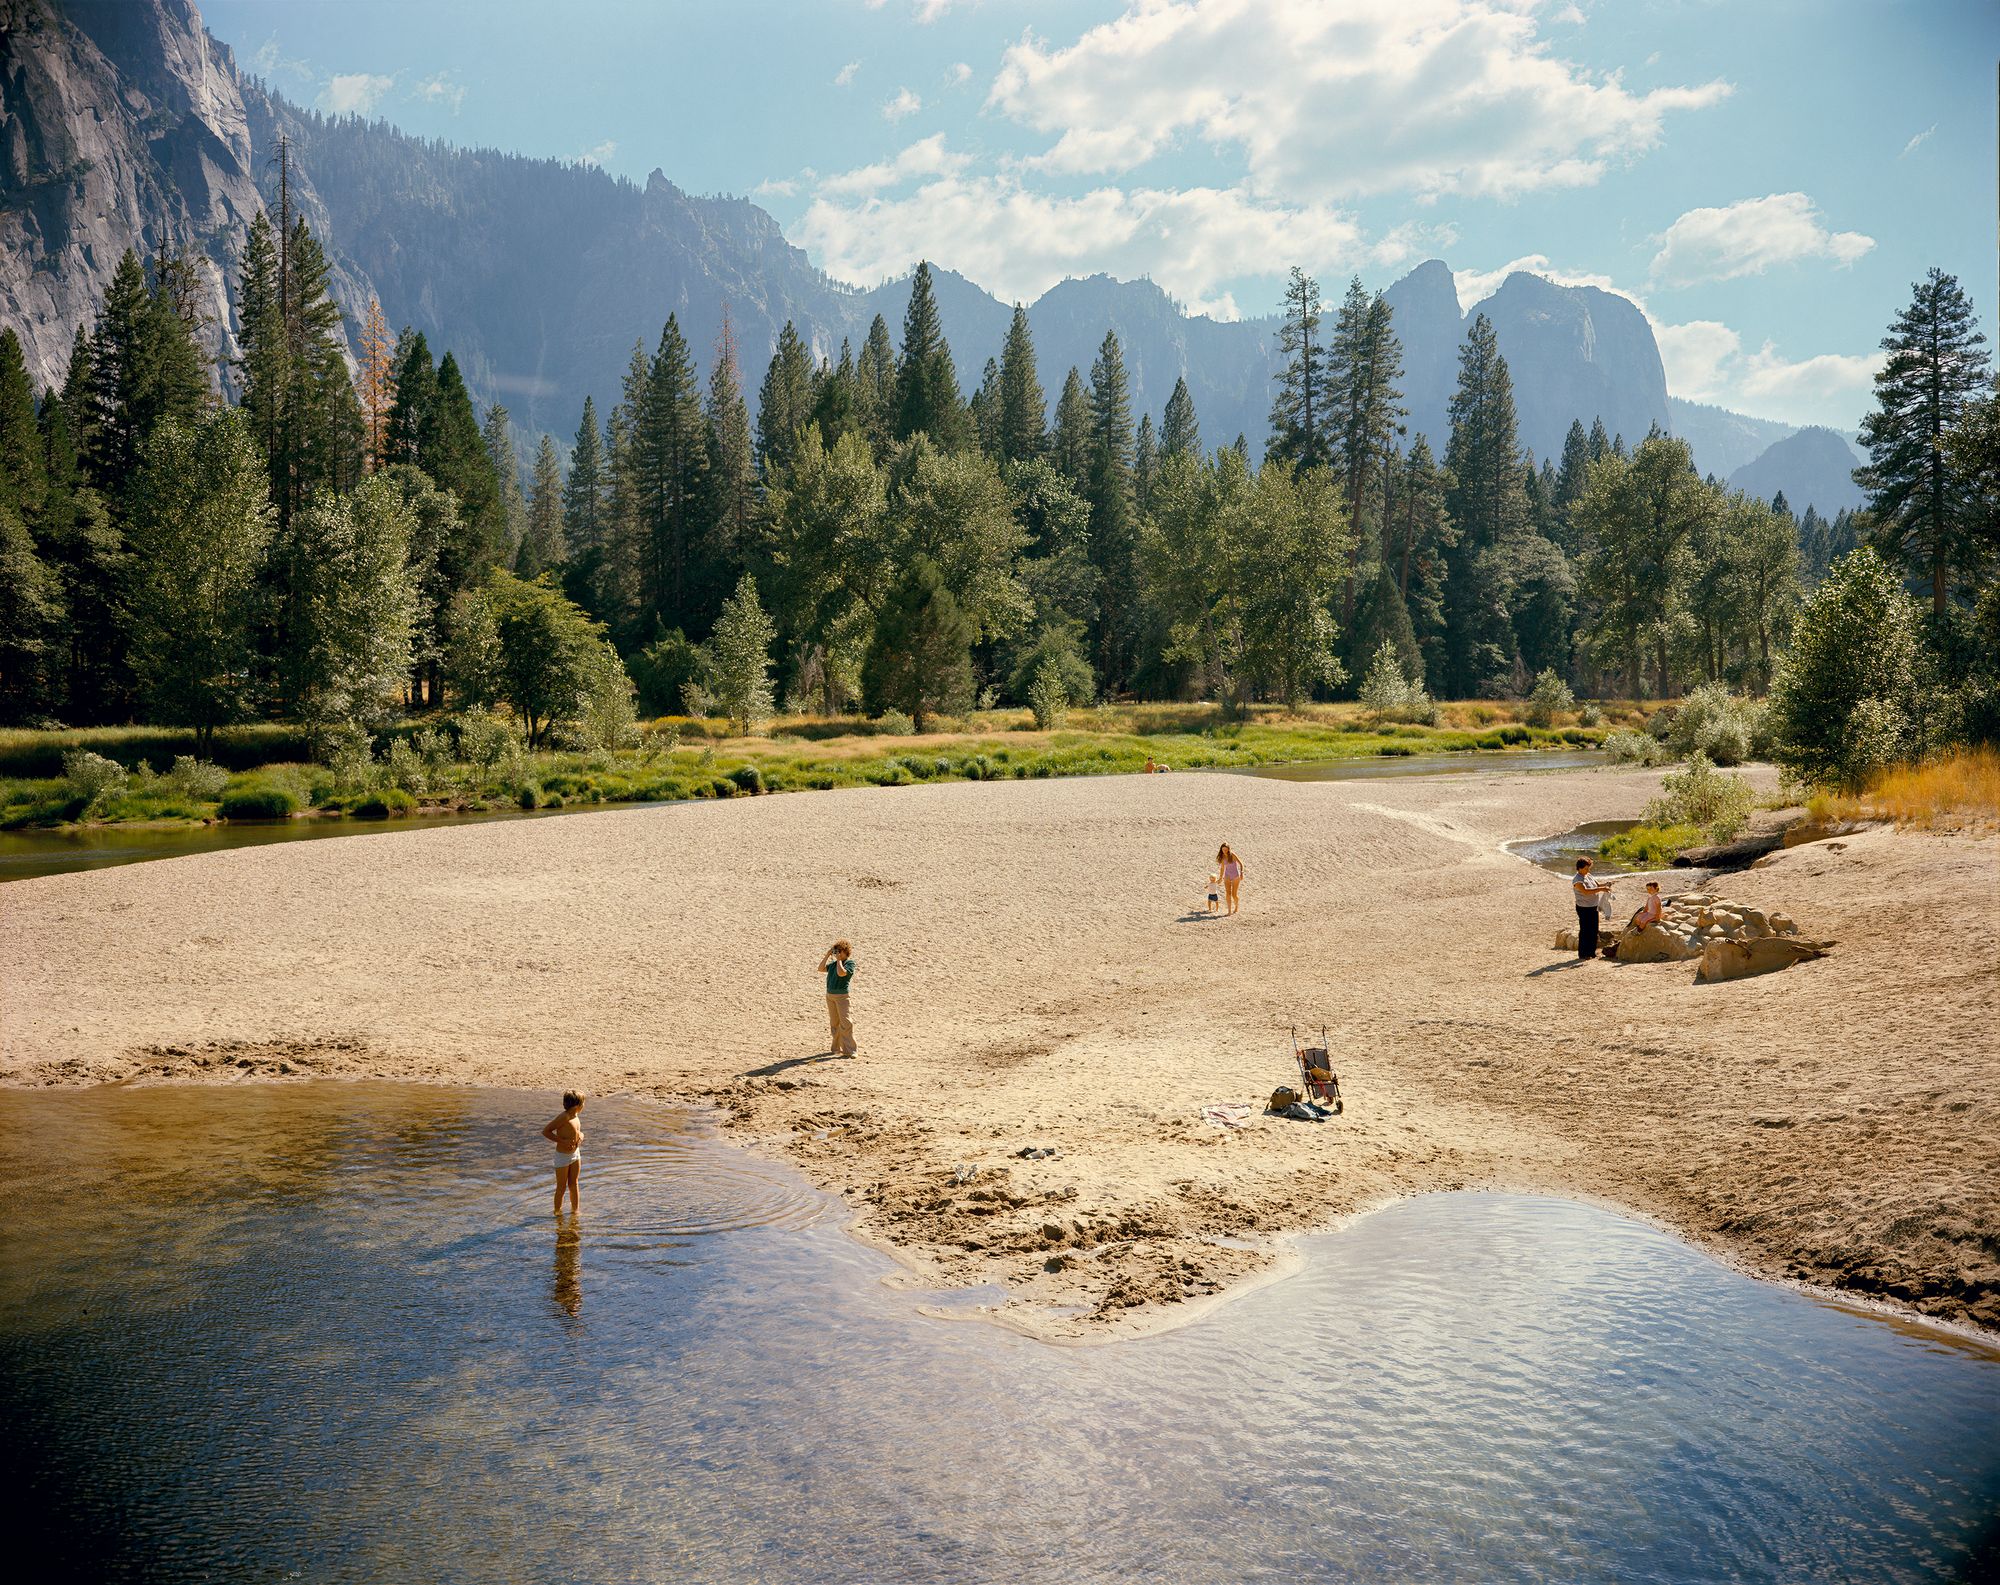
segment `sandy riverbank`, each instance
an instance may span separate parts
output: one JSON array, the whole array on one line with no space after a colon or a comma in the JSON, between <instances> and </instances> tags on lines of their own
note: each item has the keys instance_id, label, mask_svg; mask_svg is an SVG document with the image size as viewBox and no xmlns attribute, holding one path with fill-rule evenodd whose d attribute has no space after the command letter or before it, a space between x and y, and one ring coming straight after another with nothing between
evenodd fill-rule
<instances>
[{"instance_id":1,"label":"sandy riverbank","mask_svg":"<svg viewBox=\"0 0 2000 1585\"><path fill-rule=\"evenodd\" d=\"M1639 812L1659 773L1597 770L1314 784L1195 774L834 792L248 849L0 888L0 1082L28 1085L309 1073L635 1091L723 1104L743 1136L784 1153L855 1206L860 1229L931 1279L1005 1283L1016 1296L1001 1319L1050 1336L1102 1336L1163 1323L1273 1267L1281 1236L1406 1193L1490 1185L1585 1195L1648 1213L1753 1270L1897 1300L1925 1313L2000 1327L2000 842L1877 831L1792 851L1710 889L1797 917L1806 934L1839 940L1828 959L1756 981L1697 987L1690 964L1570 966L1548 943L1571 914L1565 883L1497 850L1501 840ZM1324 1126L1257 1117L1239 1132L1203 1124L1203 1103L1260 1100L1292 1074L1286 1031L1293 1019L1331 1026L1349 1110ZM835 933L856 941L858 1061L805 1061L827 1043L814 961ZM1246 859L1245 912L1225 922L1185 920L1219 837Z\"/></svg>"}]
</instances>

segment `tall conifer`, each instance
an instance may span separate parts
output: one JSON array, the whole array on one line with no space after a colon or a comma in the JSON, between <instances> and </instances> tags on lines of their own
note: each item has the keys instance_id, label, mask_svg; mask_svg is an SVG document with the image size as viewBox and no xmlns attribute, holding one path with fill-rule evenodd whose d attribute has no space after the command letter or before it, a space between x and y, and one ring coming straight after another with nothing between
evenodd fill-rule
<instances>
[{"instance_id":1,"label":"tall conifer","mask_svg":"<svg viewBox=\"0 0 2000 1585\"><path fill-rule=\"evenodd\" d=\"M1039 380L1027 311L1018 301L1015 305L1000 360L999 431L999 455L1004 462L1024 461L1042 454L1046 441L1046 400Z\"/></svg>"}]
</instances>

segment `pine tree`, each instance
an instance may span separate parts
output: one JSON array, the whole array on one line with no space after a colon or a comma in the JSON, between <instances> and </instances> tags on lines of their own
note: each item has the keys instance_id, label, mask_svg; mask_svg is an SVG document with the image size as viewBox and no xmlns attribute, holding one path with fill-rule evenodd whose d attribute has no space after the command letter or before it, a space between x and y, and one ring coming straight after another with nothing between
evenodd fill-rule
<instances>
[{"instance_id":1,"label":"pine tree","mask_svg":"<svg viewBox=\"0 0 2000 1585\"><path fill-rule=\"evenodd\" d=\"M863 669L864 692L871 714L898 708L911 716L918 732L923 732L932 716L968 709L972 698L971 648L975 630L945 583L939 568L925 555L914 556L890 590L879 615Z\"/></svg>"},{"instance_id":2,"label":"pine tree","mask_svg":"<svg viewBox=\"0 0 2000 1585\"><path fill-rule=\"evenodd\" d=\"M385 426L385 452L387 462L421 466L422 455L436 429L437 374L423 333L405 329L392 356L394 372L392 380L393 393Z\"/></svg>"},{"instance_id":3,"label":"pine tree","mask_svg":"<svg viewBox=\"0 0 2000 1585\"><path fill-rule=\"evenodd\" d=\"M1326 353L1319 336L1322 307L1318 283L1294 265L1285 294L1283 323L1279 332L1278 347L1283 366L1277 378L1281 384L1271 412L1271 435L1266 450L1266 457L1301 468L1326 465L1331 461L1328 407Z\"/></svg>"},{"instance_id":4,"label":"pine tree","mask_svg":"<svg viewBox=\"0 0 2000 1585\"><path fill-rule=\"evenodd\" d=\"M1164 411L1160 443L1161 456L1183 455L1199 459L1201 452L1199 426L1195 408L1183 375L1178 378Z\"/></svg>"},{"instance_id":5,"label":"pine tree","mask_svg":"<svg viewBox=\"0 0 2000 1585\"><path fill-rule=\"evenodd\" d=\"M44 462L42 507L36 529L37 550L56 577L64 621L56 664L62 676L58 692L72 721L93 724L125 714L129 691L122 603L125 561L123 538L111 521L100 497L87 483L73 438L74 411L87 408L87 381L70 381L62 393L51 392L43 401L39 421Z\"/></svg>"},{"instance_id":6,"label":"pine tree","mask_svg":"<svg viewBox=\"0 0 2000 1585\"><path fill-rule=\"evenodd\" d=\"M438 364L432 422L419 455L419 467L457 498L461 522L467 534L459 566L452 569L455 587L469 587L499 561L506 532L499 476L478 425L473 406L454 354L448 350Z\"/></svg>"},{"instance_id":7,"label":"pine tree","mask_svg":"<svg viewBox=\"0 0 2000 1585\"><path fill-rule=\"evenodd\" d=\"M33 388L20 343L12 327L0 327L0 506L11 506L27 524L39 523L46 486L45 462Z\"/></svg>"},{"instance_id":8,"label":"pine tree","mask_svg":"<svg viewBox=\"0 0 2000 1585\"><path fill-rule=\"evenodd\" d=\"M366 436L366 465L369 472L379 470L387 461L388 420L395 394L393 355L395 347L386 325L378 298L371 298L361 333L360 377L358 395Z\"/></svg>"},{"instance_id":9,"label":"pine tree","mask_svg":"<svg viewBox=\"0 0 2000 1585\"><path fill-rule=\"evenodd\" d=\"M774 352L760 389L757 428L758 463L765 482L789 467L810 419L812 370L807 348L789 320L780 331Z\"/></svg>"},{"instance_id":10,"label":"pine tree","mask_svg":"<svg viewBox=\"0 0 2000 1585\"><path fill-rule=\"evenodd\" d=\"M1036 360L1026 309L1019 302L1015 303L1000 362L999 456L1006 462L1023 462L1041 455L1046 443L1046 400L1038 378Z\"/></svg>"},{"instance_id":11,"label":"pine tree","mask_svg":"<svg viewBox=\"0 0 2000 1585\"><path fill-rule=\"evenodd\" d=\"M740 384L733 333L726 311L708 386L705 414L712 536L722 568L739 569L750 559L758 501L750 421ZM857 425L863 422L866 404L857 367L854 377Z\"/></svg>"},{"instance_id":12,"label":"pine tree","mask_svg":"<svg viewBox=\"0 0 2000 1585\"><path fill-rule=\"evenodd\" d=\"M33 394L20 344L11 326L0 330L0 720L13 725L52 715L60 706L65 676L61 577L38 550L35 531L42 527L48 494L46 463Z\"/></svg>"},{"instance_id":13,"label":"pine tree","mask_svg":"<svg viewBox=\"0 0 2000 1585\"><path fill-rule=\"evenodd\" d=\"M608 535L607 481L603 442L593 398L586 396L575 440L563 501L563 535L566 545L568 570L565 579L571 600L602 617L595 604L596 583Z\"/></svg>"},{"instance_id":14,"label":"pine tree","mask_svg":"<svg viewBox=\"0 0 2000 1585\"><path fill-rule=\"evenodd\" d=\"M968 404L967 414L969 427L974 440L985 453L1001 461L1000 407L1001 401L999 364L995 358L988 358L983 368L981 383Z\"/></svg>"},{"instance_id":15,"label":"pine tree","mask_svg":"<svg viewBox=\"0 0 2000 1585\"><path fill-rule=\"evenodd\" d=\"M1076 368L1071 367L1057 404L1054 424L1049 438L1048 457L1063 478L1080 494L1088 491L1092 453L1091 431L1092 425L1091 407L1081 376Z\"/></svg>"},{"instance_id":16,"label":"pine tree","mask_svg":"<svg viewBox=\"0 0 2000 1585\"><path fill-rule=\"evenodd\" d=\"M891 440L891 417L895 386L895 353L889 329L883 316L878 313L873 319L856 364L859 422L871 450L878 461L885 456Z\"/></svg>"},{"instance_id":17,"label":"pine tree","mask_svg":"<svg viewBox=\"0 0 2000 1585\"><path fill-rule=\"evenodd\" d=\"M1570 520L1571 508L1584 487L1586 473L1592 458L1589 439L1579 420L1573 420L1565 439L1550 499L1560 531L1560 543L1573 554L1578 547Z\"/></svg>"},{"instance_id":18,"label":"pine tree","mask_svg":"<svg viewBox=\"0 0 2000 1585\"><path fill-rule=\"evenodd\" d=\"M1978 331L1973 307L1954 277L1934 267L1914 288L1911 303L1896 317L1881 344L1888 357L1875 379L1877 408L1864 419L1860 438L1870 460L1854 477L1869 494L1876 547L1887 557L1929 577L1934 615L1944 615L1955 581L1963 581L1973 561L1966 495L1944 457L1943 438L1988 379L1984 336Z\"/></svg>"},{"instance_id":19,"label":"pine tree","mask_svg":"<svg viewBox=\"0 0 2000 1585\"><path fill-rule=\"evenodd\" d=\"M1581 584L1593 614L1583 636L1586 647L1604 670L1622 678L1630 697L1640 697L1647 660L1654 662L1656 696L1666 696L1669 688L1669 646L1693 568L1693 547L1706 531L1720 502L1694 471L1686 442L1664 439L1648 442L1629 460L1612 453L1590 469L1585 490L1574 506L1582 545Z\"/></svg>"},{"instance_id":20,"label":"pine tree","mask_svg":"<svg viewBox=\"0 0 2000 1585\"><path fill-rule=\"evenodd\" d=\"M911 295L905 317L893 399L893 438L903 441L918 433L928 434L941 449L952 450L965 443L969 433L955 371L934 294L930 266L920 261L912 280Z\"/></svg>"},{"instance_id":21,"label":"pine tree","mask_svg":"<svg viewBox=\"0 0 2000 1585\"><path fill-rule=\"evenodd\" d=\"M1149 509L1152 488L1157 476L1159 461L1159 452L1150 413L1141 416L1135 440L1133 471L1133 491L1136 510L1143 517Z\"/></svg>"},{"instance_id":22,"label":"pine tree","mask_svg":"<svg viewBox=\"0 0 2000 1585\"><path fill-rule=\"evenodd\" d=\"M640 548L639 622L643 630L659 625L697 630L707 625L711 612L698 608L697 591L705 592L709 557L707 471L707 430L694 363L675 316L669 315L649 371L632 436L637 465Z\"/></svg>"},{"instance_id":23,"label":"pine tree","mask_svg":"<svg viewBox=\"0 0 2000 1585\"><path fill-rule=\"evenodd\" d=\"M545 571L560 572L566 559L564 536L564 482L553 437L545 433L540 437L529 500L526 531L515 562L518 575L531 578Z\"/></svg>"},{"instance_id":24,"label":"pine tree","mask_svg":"<svg viewBox=\"0 0 2000 1585\"><path fill-rule=\"evenodd\" d=\"M645 634L639 619L645 548L640 503L643 470L639 450L638 431L648 399L650 365L643 344L635 342L621 389L621 400L614 406L606 430L605 536L591 599L583 603L608 624L617 642L629 649Z\"/></svg>"},{"instance_id":25,"label":"pine tree","mask_svg":"<svg viewBox=\"0 0 2000 1585\"><path fill-rule=\"evenodd\" d=\"M1594 420L1588 438L1588 459L1593 462L1600 460L1612 453L1612 444L1600 416Z\"/></svg>"},{"instance_id":26,"label":"pine tree","mask_svg":"<svg viewBox=\"0 0 2000 1585\"><path fill-rule=\"evenodd\" d=\"M1380 294L1370 297L1355 276L1341 305L1327 361L1325 424L1336 474L1342 480L1353 547L1343 594L1343 618L1351 622L1362 546L1376 537L1381 474L1394 456L1406 409L1401 405L1401 347L1392 330L1392 311Z\"/></svg>"},{"instance_id":27,"label":"pine tree","mask_svg":"<svg viewBox=\"0 0 2000 1585\"><path fill-rule=\"evenodd\" d=\"M1385 511L1383 546L1385 567L1393 562L1397 588L1421 656L1421 672L1438 678L1444 675L1445 588L1451 551L1458 537L1446 503L1448 479L1436 463L1426 438L1419 434L1396 473Z\"/></svg>"},{"instance_id":28,"label":"pine tree","mask_svg":"<svg viewBox=\"0 0 2000 1585\"><path fill-rule=\"evenodd\" d=\"M1091 508L1090 546L1100 577L1100 618L1097 642L1099 671L1107 689L1121 687L1130 672L1137 611L1137 581L1135 560L1136 519L1133 478L1133 432L1127 379L1117 336L1108 330L1091 370L1089 468L1083 493Z\"/></svg>"},{"instance_id":29,"label":"pine tree","mask_svg":"<svg viewBox=\"0 0 2000 1585\"><path fill-rule=\"evenodd\" d=\"M1488 318L1477 315L1461 352L1458 385L1449 407L1451 433L1445 468L1451 479L1445 502L1458 536L1451 556L1445 591L1445 663L1439 683L1442 696L1465 697L1495 685L1513 669L1518 653L1509 611L1513 595L1509 550L1526 529L1527 511L1510 378Z\"/></svg>"},{"instance_id":30,"label":"pine tree","mask_svg":"<svg viewBox=\"0 0 2000 1585\"><path fill-rule=\"evenodd\" d=\"M521 486L519 460L514 446L509 412L502 404L489 407L481 435L499 489L496 522L498 529L497 560L500 565L513 565L526 538L528 525L528 503Z\"/></svg>"}]
</instances>

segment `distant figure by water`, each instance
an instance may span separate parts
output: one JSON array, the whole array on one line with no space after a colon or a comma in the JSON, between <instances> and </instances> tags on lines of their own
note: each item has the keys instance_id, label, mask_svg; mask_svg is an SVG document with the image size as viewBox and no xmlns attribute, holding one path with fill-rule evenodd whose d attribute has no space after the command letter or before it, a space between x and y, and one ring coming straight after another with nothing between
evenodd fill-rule
<instances>
[{"instance_id":1,"label":"distant figure by water","mask_svg":"<svg viewBox=\"0 0 2000 1585\"><path fill-rule=\"evenodd\" d=\"M1225 915L1232 916L1238 912L1239 902L1239 889L1243 874L1243 863L1226 841L1219 848L1215 862L1224 888L1225 904Z\"/></svg>"},{"instance_id":2,"label":"distant figure by water","mask_svg":"<svg viewBox=\"0 0 2000 1585\"><path fill-rule=\"evenodd\" d=\"M825 987L831 1037L831 1052L836 1055L853 1056L857 1054L857 1046L849 1011L849 988L854 969L851 944L843 939L835 942L822 957L818 969L825 974Z\"/></svg>"},{"instance_id":3,"label":"distant figure by water","mask_svg":"<svg viewBox=\"0 0 2000 1585\"><path fill-rule=\"evenodd\" d=\"M565 1191L570 1198L572 1213L580 1209L579 1191L581 1148L583 1137L580 1118L585 1097L571 1090L563 1095L563 1112L542 1129L543 1136L555 1146L555 1171L554 1214L561 1215Z\"/></svg>"}]
</instances>

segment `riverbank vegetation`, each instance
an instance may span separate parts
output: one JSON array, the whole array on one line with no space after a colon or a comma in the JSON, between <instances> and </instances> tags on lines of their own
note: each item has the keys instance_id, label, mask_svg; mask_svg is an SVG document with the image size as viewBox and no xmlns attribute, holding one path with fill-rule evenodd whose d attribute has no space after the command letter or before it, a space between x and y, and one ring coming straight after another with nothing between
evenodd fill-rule
<instances>
[{"instance_id":1,"label":"riverbank vegetation","mask_svg":"<svg viewBox=\"0 0 2000 1585\"><path fill-rule=\"evenodd\" d=\"M1043 730L1028 711L979 711L918 736L909 721L777 717L754 734L731 735L724 720L673 717L635 727L626 747L528 750L521 736L497 718L473 713L393 729L380 755L353 746L322 764L284 754L297 740L252 728L240 744L230 732L216 740L235 770L191 756L192 736L106 729L69 733L0 732L0 771L56 771L0 778L0 827L93 822L285 818L308 813L379 818L433 811L554 807L748 795L943 780L996 780L1138 772L1150 764L1176 770L1424 754L1593 748L1600 733L1577 726L1529 727L1504 708L1474 702L1441 707L1436 727L1374 721L1353 706L1255 707L1239 716L1205 705L1130 705L1081 711L1068 729Z\"/></svg>"},{"instance_id":2,"label":"riverbank vegetation","mask_svg":"<svg viewBox=\"0 0 2000 1585\"><path fill-rule=\"evenodd\" d=\"M1356 280L1335 308L1296 270L1285 295L1275 399L1261 462L1246 437L1205 443L1184 383L1159 415L1133 413L1116 335L1048 401L1023 311L967 398L921 265L898 342L878 317L863 345L817 361L786 325L750 404L726 332L705 374L671 314L652 352L641 345L606 417L588 400L568 454L544 434L525 469L504 407L478 413L455 359L367 314L356 379L327 261L306 220L286 210L251 221L236 290L242 333L220 380L203 362L190 258L125 256L58 389L32 391L13 331L0 328L0 723L173 723L191 734L118 759L132 785L92 795L92 810L216 807L172 779L181 756L243 775L270 762L324 767L335 782L293 789L302 805L420 799L410 761L471 767L461 797L570 797L550 786L715 789L733 771L684 767L691 720L659 773L612 771L661 741L638 717L725 721L743 772L786 785L848 774L820 762L897 759L749 747L859 712L884 736L924 735L903 772L978 746L996 705L1031 711L1051 775L1083 751L1055 739L1110 700L1196 703L1251 732L1252 710L1358 699L1383 752L1456 730L1436 696L1519 705L1523 731L1599 731L1621 758L1734 764L1767 752L1803 782L1860 789L1882 768L2000 736L2000 409L1969 303L1953 278L1933 270L1893 326L1867 427L1869 511L1831 524L1728 492L1672 435L1614 436L1578 413L1558 460L1521 451L1507 364L1483 315L1464 340L1447 435L1406 434L1394 316ZM1681 703L1623 721L1577 696L1691 691ZM1137 739L1092 746L1091 764L1144 759ZM1226 753L1205 729L1201 748L1163 744L1155 757Z\"/></svg>"}]
</instances>

